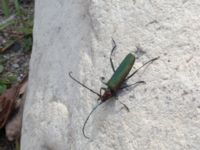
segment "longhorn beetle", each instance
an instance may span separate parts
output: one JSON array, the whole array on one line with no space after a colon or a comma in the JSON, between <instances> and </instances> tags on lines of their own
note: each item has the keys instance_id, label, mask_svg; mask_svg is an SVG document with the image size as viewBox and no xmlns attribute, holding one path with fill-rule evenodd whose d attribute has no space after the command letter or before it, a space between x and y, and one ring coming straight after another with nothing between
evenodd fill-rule
<instances>
[{"instance_id":1,"label":"longhorn beetle","mask_svg":"<svg viewBox=\"0 0 200 150\"><path fill-rule=\"evenodd\" d=\"M106 88L101 87L100 89L100 93L98 93L93 90L82 83L72 76L72 72L69 72L69 76L76 82L98 96L98 100L100 100L100 104L99 102L92 110L89 114L84 123L82 130L83 134L85 138L89 139L89 138L85 133L85 128L86 124L89 119L91 115L97 108L99 106L111 98L115 96L118 91L125 88L142 83L146 83L143 81L139 81L133 84L123 86L123 84L135 74L143 67L146 65L151 63L159 58L159 57L154 58L145 63L140 67L133 72L133 73L128 76L129 73L133 66L135 61L135 57L133 54L129 53L124 59L116 70L115 69L112 59L112 57L111 57L113 52L116 48L116 44L114 40L112 40L113 44L113 47L111 51L110 57L110 61L112 69L114 73L110 79L107 83L103 83L108 87ZM128 112L129 110L129 109L126 105L119 101L127 110ZM102 95L102 90L104 90L104 92Z\"/></svg>"}]
</instances>

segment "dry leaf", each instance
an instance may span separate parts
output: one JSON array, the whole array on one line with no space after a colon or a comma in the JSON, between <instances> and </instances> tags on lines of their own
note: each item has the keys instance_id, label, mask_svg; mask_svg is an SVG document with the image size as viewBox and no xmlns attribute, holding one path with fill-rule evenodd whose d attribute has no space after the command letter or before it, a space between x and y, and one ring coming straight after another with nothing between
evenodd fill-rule
<instances>
[{"instance_id":1,"label":"dry leaf","mask_svg":"<svg viewBox=\"0 0 200 150\"><path fill-rule=\"evenodd\" d=\"M18 93L22 93L21 94L25 91L22 89L20 88L22 88L27 81L28 76L26 76L21 82L21 83L16 86L11 87L11 88L6 90L0 97L0 128L4 127L9 118L13 112L15 109L16 111L16 107L18 103L17 100L20 94ZM19 91L21 90L21 92Z\"/></svg>"},{"instance_id":2,"label":"dry leaf","mask_svg":"<svg viewBox=\"0 0 200 150\"><path fill-rule=\"evenodd\" d=\"M18 97L19 90L18 86L14 86L4 92L3 95L0 96L0 105L1 109L0 114L0 128L2 128L5 124L8 119L9 116L14 109L15 108L16 100L17 95Z\"/></svg>"},{"instance_id":3,"label":"dry leaf","mask_svg":"<svg viewBox=\"0 0 200 150\"><path fill-rule=\"evenodd\" d=\"M6 125L5 127L6 135L6 136L9 141L13 141L14 140L19 139L21 131L22 123L22 111L17 112L11 119L10 118Z\"/></svg>"},{"instance_id":4,"label":"dry leaf","mask_svg":"<svg viewBox=\"0 0 200 150\"><path fill-rule=\"evenodd\" d=\"M27 80L24 82L23 82L22 86L21 86L19 91L19 95L23 95L27 87Z\"/></svg>"},{"instance_id":5,"label":"dry leaf","mask_svg":"<svg viewBox=\"0 0 200 150\"><path fill-rule=\"evenodd\" d=\"M13 141L19 139L21 134L22 120L23 111L24 101L25 100L22 96L22 98L16 100L15 110L17 110L15 114L8 120L5 126L6 136L9 141ZM23 95L26 90L27 84L27 79L26 82L23 83L19 90L19 95Z\"/></svg>"},{"instance_id":6,"label":"dry leaf","mask_svg":"<svg viewBox=\"0 0 200 150\"><path fill-rule=\"evenodd\" d=\"M11 47L17 42L13 40L8 42L7 42L4 47L0 47L0 52L3 52L7 50Z\"/></svg>"}]
</instances>

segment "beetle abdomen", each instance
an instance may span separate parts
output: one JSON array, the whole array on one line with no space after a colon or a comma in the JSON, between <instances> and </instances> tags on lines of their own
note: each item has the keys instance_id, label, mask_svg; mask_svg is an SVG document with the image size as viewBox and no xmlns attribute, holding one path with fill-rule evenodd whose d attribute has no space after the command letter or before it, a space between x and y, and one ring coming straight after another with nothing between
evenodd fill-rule
<instances>
[{"instance_id":1,"label":"beetle abdomen","mask_svg":"<svg viewBox=\"0 0 200 150\"><path fill-rule=\"evenodd\" d=\"M135 56L133 54L129 53L124 59L117 69L116 70L112 77L111 78L107 83L108 88L112 90L114 92L115 92L119 89L121 85L124 81L126 77L129 73L135 61Z\"/></svg>"}]
</instances>

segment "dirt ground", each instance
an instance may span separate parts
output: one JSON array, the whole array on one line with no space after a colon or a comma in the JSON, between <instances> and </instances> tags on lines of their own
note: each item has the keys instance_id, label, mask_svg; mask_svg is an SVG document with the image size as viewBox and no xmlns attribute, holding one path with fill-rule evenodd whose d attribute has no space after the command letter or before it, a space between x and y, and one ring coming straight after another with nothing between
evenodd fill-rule
<instances>
[{"instance_id":1,"label":"dirt ground","mask_svg":"<svg viewBox=\"0 0 200 150\"><path fill-rule=\"evenodd\" d=\"M0 65L3 66L3 70L0 74L0 80L5 80L9 76L15 77L15 81L10 85L6 88L12 87L10 86L15 85L21 81L24 76L28 74L29 66L29 62L31 53L32 43L32 32L27 34L21 34L21 32L18 32L18 24L16 23L12 24L7 27L2 29L1 26L5 20L11 16L16 16L15 7L14 9L13 3L9 4L10 13L9 17L5 17L5 16L1 7L1 2L0 5ZM5 127L0 129L0 150L17 150L16 142L18 146L19 142L20 144L20 139L12 141L10 141L6 138L5 131ZM33 16L33 11L34 1L28 0L20 0L19 2L20 6L23 10L24 15L18 16L25 20L29 19L29 20L33 19L23 17L25 16L28 17ZM12 44L7 47L6 48L8 42L12 39L14 41ZM15 20L15 21L19 23L17 16ZM27 12L30 15L26 15Z\"/></svg>"}]
</instances>

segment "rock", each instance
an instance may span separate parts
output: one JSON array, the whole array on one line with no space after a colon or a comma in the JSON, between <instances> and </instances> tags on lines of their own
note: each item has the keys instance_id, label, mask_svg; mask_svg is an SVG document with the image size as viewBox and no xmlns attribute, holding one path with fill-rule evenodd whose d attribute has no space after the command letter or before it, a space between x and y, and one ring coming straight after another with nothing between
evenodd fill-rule
<instances>
[{"instance_id":1,"label":"rock","mask_svg":"<svg viewBox=\"0 0 200 150\"><path fill-rule=\"evenodd\" d=\"M17 68L19 68L19 65L17 64L13 64L12 67Z\"/></svg>"},{"instance_id":2,"label":"rock","mask_svg":"<svg viewBox=\"0 0 200 150\"><path fill-rule=\"evenodd\" d=\"M44 150L48 149L55 150L131 150L135 149L144 150L153 150L158 149L162 150L177 149L175 150L187 149L194 150L200 148L200 120L199 109L200 63L199 21L200 23L199 8L200 1L182 1L178 0L162 1L87 1L83 0L75 1L44 1L35 1L34 39L33 50L30 65L30 75L23 119L21 146L21 150ZM110 66L109 57L112 46L112 37L116 42L117 48L113 55L113 60L116 67L129 52L135 53L137 50L136 46L140 45L140 51L144 52L138 58L135 63L135 68L140 67L144 63L154 57L160 56L160 59L139 72L127 82L130 84L143 79L147 84L121 91L118 95L118 99L127 105L131 111L128 113L121 104L113 98L97 109L86 126L86 133L92 140L85 139L82 134L82 130L83 124L88 114L97 103L97 96L79 85L69 78L68 72L72 71L74 77L96 91L102 86L99 77L104 76L108 80L113 73Z\"/></svg>"}]
</instances>

